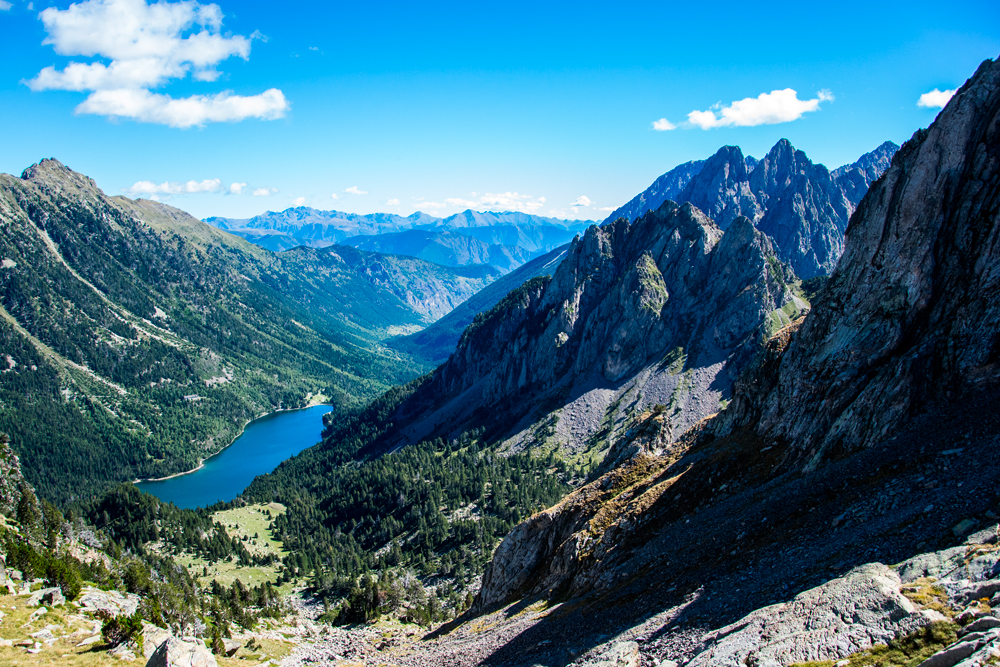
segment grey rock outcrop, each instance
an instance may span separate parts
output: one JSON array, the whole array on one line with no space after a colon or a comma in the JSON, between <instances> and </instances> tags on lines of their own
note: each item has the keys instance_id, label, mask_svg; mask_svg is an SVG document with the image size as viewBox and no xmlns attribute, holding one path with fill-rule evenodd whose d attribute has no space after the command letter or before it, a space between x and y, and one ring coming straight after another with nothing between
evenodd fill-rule
<instances>
[{"instance_id":1,"label":"grey rock outcrop","mask_svg":"<svg viewBox=\"0 0 1000 667\"><path fill-rule=\"evenodd\" d=\"M202 645L181 640L171 636L161 643L147 660L146 667L217 667L217 661L214 655Z\"/></svg>"},{"instance_id":2,"label":"grey rock outcrop","mask_svg":"<svg viewBox=\"0 0 1000 667\"><path fill-rule=\"evenodd\" d=\"M738 667L751 664L760 667L779 667L792 663L836 659L911 632L929 622L900 591L900 576L887 566L875 563L861 567L840 578L799 594L791 601L763 608L704 637L704 648L687 664L691 667Z\"/></svg>"}]
</instances>

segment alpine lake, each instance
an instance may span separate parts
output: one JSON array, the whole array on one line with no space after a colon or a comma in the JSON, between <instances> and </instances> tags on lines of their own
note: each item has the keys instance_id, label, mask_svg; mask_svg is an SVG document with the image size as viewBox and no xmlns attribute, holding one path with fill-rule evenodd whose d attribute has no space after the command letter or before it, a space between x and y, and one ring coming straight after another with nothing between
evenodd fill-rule
<instances>
[{"instance_id":1,"label":"alpine lake","mask_svg":"<svg viewBox=\"0 0 1000 667\"><path fill-rule=\"evenodd\" d=\"M320 441L323 425L322 416L331 411L331 406L319 405L303 409L275 412L250 422L232 444L217 454L203 461L202 466L196 470L161 480L145 480L135 484L138 488L178 507L190 509L209 506L221 501L230 501L240 494L256 476L270 472L283 461Z\"/></svg>"}]
</instances>

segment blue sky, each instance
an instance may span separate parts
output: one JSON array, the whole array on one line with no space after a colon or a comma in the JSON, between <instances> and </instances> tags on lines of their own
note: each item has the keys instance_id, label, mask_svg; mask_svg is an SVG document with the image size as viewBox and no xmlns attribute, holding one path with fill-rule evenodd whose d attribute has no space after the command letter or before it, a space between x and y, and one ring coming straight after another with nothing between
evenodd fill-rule
<instances>
[{"instance_id":1,"label":"blue sky","mask_svg":"<svg viewBox=\"0 0 1000 667\"><path fill-rule=\"evenodd\" d=\"M428 212L445 215L467 208L516 209L562 217L601 219L680 162L707 157L723 145L736 144L758 158L782 136L830 169L851 161L887 139L900 143L933 120L938 108L917 105L923 94L960 87L983 59L1000 56L1000 2L990 1L843 3L455 3L164 2L152 7L142 0L89 0L77 4L0 0L0 171L15 173L48 156L94 178L107 193L157 197L197 215L249 216L298 204L354 212Z\"/></svg>"}]
</instances>

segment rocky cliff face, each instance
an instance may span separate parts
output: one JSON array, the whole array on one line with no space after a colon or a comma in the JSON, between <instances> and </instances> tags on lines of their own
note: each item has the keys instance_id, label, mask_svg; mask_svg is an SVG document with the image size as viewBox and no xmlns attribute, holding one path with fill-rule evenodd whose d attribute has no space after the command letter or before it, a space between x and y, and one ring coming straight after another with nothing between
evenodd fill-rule
<instances>
[{"instance_id":1,"label":"rocky cliff face","mask_svg":"<svg viewBox=\"0 0 1000 667\"><path fill-rule=\"evenodd\" d=\"M680 438L664 439L664 425L655 414L615 446L609 472L515 529L498 549L473 609L476 614L524 597L578 598L564 617L523 636L521 649L576 626L582 634L587 618L609 618L599 632L617 634L627 627L656 656L705 664L785 664L773 655L776 628L747 613L767 602L784 602L867 561L898 562L995 520L1000 504L995 485L1000 420L993 409L1000 386L1000 254L1000 65L987 60L926 131L919 132L896 154L891 167L862 201L847 233L844 258L804 323L780 330L742 376L729 409ZM796 642L798 630L788 634L787 661L838 658L876 640L870 623L859 616L824 640L822 650ZM937 616L912 617L893 586L884 589L907 614L874 622L874 627L906 618L925 625ZM853 635L864 639L848 647L835 638Z\"/></svg>"},{"instance_id":2,"label":"rocky cliff face","mask_svg":"<svg viewBox=\"0 0 1000 667\"><path fill-rule=\"evenodd\" d=\"M985 63L928 130L919 132L900 150L888 171L863 200L848 232L848 245L817 306L785 353L774 386L761 401L738 400L725 418L724 433L749 424L760 437L790 446L788 462L815 467L825 458L879 442L928 403L960 394L964 387L992 381L1000 372L1000 308L997 298L1000 293L1000 130L996 127L1000 106L1000 65Z\"/></svg>"},{"instance_id":3,"label":"rocky cliff face","mask_svg":"<svg viewBox=\"0 0 1000 667\"><path fill-rule=\"evenodd\" d=\"M744 155L738 146L725 146L706 161L687 163L662 176L646 191L612 214L608 221L620 216L632 219L666 199L692 203L711 217L723 231L739 216L745 216L771 238L781 260L788 263L799 277L804 279L827 274L835 267L843 249L843 233L856 206L868 188L887 168L892 155L898 147L888 142L858 160L831 173L822 165L815 164L801 151L795 149L784 139L776 144L762 160L755 160Z\"/></svg>"},{"instance_id":4,"label":"rocky cliff face","mask_svg":"<svg viewBox=\"0 0 1000 667\"><path fill-rule=\"evenodd\" d=\"M625 219L602 228L592 227L571 248L551 279L539 278L528 282L486 314L478 316L463 335L455 353L401 409L393 422L407 425L384 445L389 448L435 434L455 433L472 425L486 428L490 438L503 438L510 449L555 447L572 456L604 454L615 433L631 426L624 414L662 403L668 431L677 435L704 416L716 412L729 395L736 369L751 357L769 332L808 306L792 293L768 239L745 218L735 219L725 234L695 206L667 204L630 224Z\"/></svg>"}]
</instances>

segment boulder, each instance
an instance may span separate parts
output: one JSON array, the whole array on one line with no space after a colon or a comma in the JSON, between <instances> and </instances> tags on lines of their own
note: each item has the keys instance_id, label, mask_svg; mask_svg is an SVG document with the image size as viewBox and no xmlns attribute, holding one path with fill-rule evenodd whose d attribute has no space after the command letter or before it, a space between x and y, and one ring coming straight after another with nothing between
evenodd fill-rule
<instances>
[{"instance_id":1,"label":"boulder","mask_svg":"<svg viewBox=\"0 0 1000 667\"><path fill-rule=\"evenodd\" d=\"M148 661L157 648L173 635L169 630L158 627L147 622L143 621L143 648L144 658Z\"/></svg>"},{"instance_id":2,"label":"boulder","mask_svg":"<svg viewBox=\"0 0 1000 667\"><path fill-rule=\"evenodd\" d=\"M574 667L639 667L641 663L641 658L637 643L633 641L620 641L605 645L592 652L586 657L573 663Z\"/></svg>"},{"instance_id":3,"label":"boulder","mask_svg":"<svg viewBox=\"0 0 1000 667\"><path fill-rule=\"evenodd\" d=\"M125 595L117 591L103 591L95 589L86 589L78 600L82 611L97 612L103 612L112 616L124 615L131 616L138 608L139 600L137 596L131 594Z\"/></svg>"},{"instance_id":4,"label":"boulder","mask_svg":"<svg viewBox=\"0 0 1000 667\"><path fill-rule=\"evenodd\" d=\"M59 604L63 604L67 601L58 587L42 589L31 594L27 602L28 606L37 606L43 604L50 606L54 606Z\"/></svg>"},{"instance_id":5,"label":"boulder","mask_svg":"<svg viewBox=\"0 0 1000 667\"><path fill-rule=\"evenodd\" d=\"M188 642L170 636L153 652L147 662L145 667L217 667L217 662L215 656L201 644Z\"/></svg>"},{"instance_id":6,"label":"boulder","mask_svg":"<svg viewBox=\"0 0 1000 667\"><path fill-rule=\"evenodd\" d=\"M899 575L886 565L875 563L859 567L846 575L798 595L790 601L762 608L736 622L703 637L703 648L687 667L740 667L749 664L759 667L779 667L790 663L835 660L913 631L929 622L900 592Z\"/></svg>"},{"instance_id":7,"label":"boulder","mask_svg":"<svg viewBox=\"0 0 1000 667\"><path fill-rule=\"evenodd\" d=\"M238 642L231 639L223 639L224 651L225 656L231 657L243 646Z\"/></svg>"}]
</instances>

